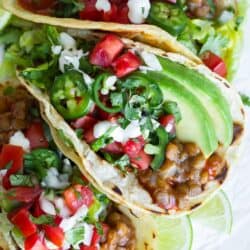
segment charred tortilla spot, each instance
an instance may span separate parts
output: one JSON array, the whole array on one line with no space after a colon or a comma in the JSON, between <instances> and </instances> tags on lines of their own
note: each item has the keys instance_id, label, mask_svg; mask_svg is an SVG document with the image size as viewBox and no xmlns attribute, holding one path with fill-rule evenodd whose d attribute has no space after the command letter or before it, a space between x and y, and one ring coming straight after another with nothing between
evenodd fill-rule
<instances>
[{"instance_id":1,"label":"charred tortilla spot","mask_svg":"<svg viewBox=\"0 0 250 250\"><path fill-rule=\"evenodd\" d=\"M243 116L245 115L244 109L242 107L240 110Z\"/></svg>"},{"instance_id":2,"label":"charred tortilla spot","mask_svg":"<svg viewBox=\"0 0 250 250\"><path fill-rule=\"evenodd\" d=\"M233 128L233 137L232 144L233 144L239 139L243 132L243 128L242 124L234 123Z\"/></svg>"},{"instance_id":3,"label":"charred tortilla spot","mask_svg":"<svg viewBox=\"0 0 250 250\"><path fill-rule=\"evenodd\" d=\"M198 203L194 205L191 207L191 211L192 210L200 206L202 203Z\"/></svg>"},{"instance_id":4,"label":"charred tortilla spot","mask_svg":"<svg viewBox=\"0 0 250 250\"><path fill-rule=\"evenodd\" d=\"M226 178L228 171L228 167L227 163L226 163L221 172L219 175L217 175L215 179L221 184L223 183Z\"/></svg>"},{"instance_id":5,"label":"charred tortilla spot","mask_svg":"<svg viewBox=\"0 0 250 250\"><path fill-rule=\"evenodd\" d=\"M223 81L223 85L224 83L225 87L230 88L230 84L229 86L226 82Z\"/></svg>"},{"instance_id":6,"label":"charred tortilla spot","mask_svg":"<svg viewBox=\"0 0 250 250\"><path fill-rule=\"evenodd\" d=\"M139 218L130 208L129 210L130 214L135 217L138 218Z\"/></svg>"},{"instance_id":7,"label":"charred tortilla spot","mask_svg":"<svg viewBox=\"0 0 250 250\"><path fill-rule=\"evenodd\" d=\"M115 185L112 189L114 192L120 195L122 195L122 191L116 186Z\"/></svg>"},{"instance_id":8,"label":"charred tortilla spot","mask_svg":"<svg viewBox=\"0 0 250 250\"><path fill-rule=\"evenodd\" d=\"M152 233L153 240L154 239L156 238L156 234L154 233Z\"/></svg>"}]
</instances>

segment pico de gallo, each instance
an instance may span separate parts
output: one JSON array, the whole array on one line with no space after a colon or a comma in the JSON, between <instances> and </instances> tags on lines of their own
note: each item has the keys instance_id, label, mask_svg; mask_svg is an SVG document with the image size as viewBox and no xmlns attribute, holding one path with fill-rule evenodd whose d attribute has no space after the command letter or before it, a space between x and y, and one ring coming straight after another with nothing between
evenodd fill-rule
<instances>
[{"instance_id":1,"label":"pico de gallo","mask_svg":"<svg viewBox=\"0 0 250 250\"><path fill-rule=\"evenodd\" d=\"M126 24L139 24L146 23L158 26L177 38L182 43L203 59L206 52L205 64L221 76L230 78L232 73L231 70L233 58L233 53L237 44L240 35L238 30L239 26L242 21L242 17L239 12L240 4L232 0L228 1L210 0L168 0L162 1L158 0L154 1L146 0L75 0L68 1L60 0L44 0L38 1L22 0L18 0L19 4L24 8L36 13L58 17L70 17L85 20L111 22ZM214 65L214 56L218 58Z\"/></svg>"},{"instance_id":2,"label":"pico de gallo","mask_svg":"<svg viewBox=\"0 0 250 250\"><path fill-rule=\"evenodd\" d=\"M80 172L77 166L60 152L53 141L48 127L41 119L37 104L22 87L15 88L1 86L0 107L1 126L0 157L0 211L1 225L0 232L5 236L7 232L19 248L26 250L78 249L82 250L113 249L135 249L135 234L134 229L129 219L114 208L106 196L95 189ZM4 231L8 227L8 232Z\"/></svg>"}]
</instances>

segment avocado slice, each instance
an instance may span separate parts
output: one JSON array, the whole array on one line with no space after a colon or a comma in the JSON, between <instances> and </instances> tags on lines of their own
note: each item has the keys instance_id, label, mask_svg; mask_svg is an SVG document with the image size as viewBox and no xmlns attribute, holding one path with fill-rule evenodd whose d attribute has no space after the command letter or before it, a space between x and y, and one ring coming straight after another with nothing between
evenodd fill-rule
<instances>
[{"instance_id":1,"label":"avocado slice","mask_svg":"<svg viewBox=\"0 0 250 250\"><path fill-rule=\"evenodd\" d=\"M197 97L190 91L185 87L169 77L165 74L161 72L149 71L145 72L145 77L149 80L157 83L163 92L164 100L173 101L177 102L180 109L182 116L182 120L176 125L177 138L183 141L187 141L196 143L201 149L205 156L209 156L216 150L218 146L218 142L215 129L213 125L213 122L206 109Z\"/></svg>"},{"instance_id":2,"label":"avocado slice","mask_svg":"<svg viewBox=\"0 0 250 250\"><path fill-rule=\"evenodd\" d=\"M158 57L159 60L163 68L163 72L171 78L175 80L180 84L187 88L194 96L196 96L207 110L213 122L214 127L216 131L217 140L226 147L227 147L231 144L233 136L233 124L228 102L226 100L220 90L213 82L203 75L196 71L185 66L181 64L162 57Z\"/></svg>"}]
</instances>

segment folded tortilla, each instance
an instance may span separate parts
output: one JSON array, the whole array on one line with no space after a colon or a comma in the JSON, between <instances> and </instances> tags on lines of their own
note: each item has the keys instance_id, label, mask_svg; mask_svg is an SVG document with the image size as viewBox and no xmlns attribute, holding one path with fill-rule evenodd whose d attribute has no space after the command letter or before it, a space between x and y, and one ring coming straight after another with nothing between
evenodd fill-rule
<instances>
[{"instance_id":1,"label":"folded tortilla","mask_svg":"<svg viewBox=\"0 0 250 250\"><path fill-rule=\"evenodd\" d=\"M81 20L70 18L59 18L36 14L23 8L19 5L17 0L11 0L7 1L3 1L2 6L7 10L17 16L23 19L31 21L31 22L47 24L69 28L104 31L116 33L120 35L131 39L140 41L162 49L166 51L170 51L184 55L191 60L199 64L201 63L201 60L184 46L177 42L176 38L172 36L168 33L160 28L156 26L145 24L140 25L130 24L123 24L108 22L98 22L85 20Z\"/></svg>"},{"instance_id":2,"label":"folded tortilla","mask_svg":"<svg viewBox=\"0 0 250 250\"><path fill-rule=\"evenodd\" d=\"M83 174L94 184L112 200L131 209L133 209L148 213L166 214L174 216L191 212L192 210L201 205L219 189L228 175L229 169L237 158L239 153L239 148L244 130L244 111L242 102L240 97L234 88L224 79L215 74L202 65L197 65L185 57L179 54L170 53L124 38L123 41L126 48L138 51L145 51L160 56L165 57L184 66L196 71L212 81L216 87L220 90L228 103L233 122L233 124L237 124L237 131L235 131L233 140L230 146L226 149L220 145L215 152L225 160L225 166L219 178L210 181L204 185L202 193L194 197L189 197L188 202L185 209L181 210L171 211L164 209L153 202L148 192L142 187L133 173L128 173L124 176L119 170L101 158L91 150L90 146L85 142L77 137L76 133L55 109L51 104L48 94L43 92L35 86L30 84L20 77L19 78L21 82L36 99L40 102L43 113L50 125L56 129L58 134L62 132L67 139L72 143L73 149L80 158L80 162L79 166ZM89 38L89 36L102 36L102 34L77 30L68 30L68 33L74 37ZM61 146L66 141L59 138Z\"/></svg>"},{"instance_id":3,"label":"folded tortilla","mask_svg":"<svg viewBox=\"0 0 250 250\"><path fill-rule=\"evenodd\" d=\"M135 231L135 237L136 241L135 245L137 250L155 250L154 246L156 238L154 236L152 239L152 235L157 235L158 233L155 228L147 225L147 222L152 219L149 215L146 217L135 211L133 212L126 208L126 207L114 205L119 211L121 213L129 220ZM5 212L1 211L1 206L0 208L0 250L15 250L22 249L23 242L17 242L15 238L12 234L10 230L14 227L9 221ZM79 166L81 165L81 160L79 156L74 149L64 143L58 135L57 130L51 124L43 110L43 105L41 102L41 115L45 122L49 125L50 129L53 139L57 145L59 150L70 159L74 163ZM0 83L0 95L4 94L3 93L3 89L7 87L11 87L16 88L21 86L18 82L6 82L4 83ZM141 228L145 223L145 229L143 235L141 232ZM2 187L0 182L0 192Z\"/></svg>"}]
</instances>

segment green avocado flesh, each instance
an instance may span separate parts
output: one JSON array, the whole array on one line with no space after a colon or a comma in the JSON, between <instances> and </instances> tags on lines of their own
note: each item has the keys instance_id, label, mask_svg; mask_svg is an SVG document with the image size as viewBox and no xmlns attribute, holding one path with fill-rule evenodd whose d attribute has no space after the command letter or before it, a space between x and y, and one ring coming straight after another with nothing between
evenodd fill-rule
<instances>
[{"instance_id":1,"label":"green avocado flesh","mask_svg":"<svg viewBox=\"0 0 250 250\"><path fill-rule=\"evenodd\" d=\"M197 97L206 109L210 116L212 120L216 133L217 138L220 143L226 147L228 147L232 141L233 135L233 126L232 117L230 112L229 105L218 87L206 77L194 70L187 67L183 65L169 60L169 59L158 57L159 60L163 68L163 72L169 77L173 79L190 91L193 95Z\"/></svg>"},{"instance_id":2,"label":"green avocado flesh","mask_svg":"<svg viewBox=\"0 0 250 250\"><path fill-rule=\"evenodd\" d=\"M190 91L184 86L178 83L176 80L172 79L165 74L160 72L147 71L146 76L150 81L154 81L159 85L163 92L164 98L166 100L177 102L180 109L182 116L182 120L176 125L177 138L183 141L195 142L199 146L203 152L205 156L209 156L216 150L218 146L218 142L215 129L213 125L213 122L206 109L198 98Z\"/></svg>"}]
</instances>

